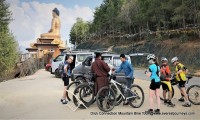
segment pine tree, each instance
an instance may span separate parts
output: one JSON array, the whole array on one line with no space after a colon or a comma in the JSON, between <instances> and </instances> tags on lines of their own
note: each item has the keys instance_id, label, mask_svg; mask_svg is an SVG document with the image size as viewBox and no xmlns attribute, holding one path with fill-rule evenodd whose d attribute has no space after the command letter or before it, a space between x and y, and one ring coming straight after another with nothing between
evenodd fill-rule
<instances>
[{"instance_id":1,"label":"pine tree","mask_svg":"<svg viewBox=\"0 0 200 120\"><path fill-rule=\"evenodd\" d=\"M18 44L15 39L11 32L10 33L9 28L8 26L12 19L11 20L11 16L12 14L10 10L9 12L9 7L8 2L7 4L5 0L0 0L0 77L3 74L7 74L6 70L7 71L11 71L9 70L13 69L13 68L17 61L18 57Z\"/></svg>"}]
</instances>

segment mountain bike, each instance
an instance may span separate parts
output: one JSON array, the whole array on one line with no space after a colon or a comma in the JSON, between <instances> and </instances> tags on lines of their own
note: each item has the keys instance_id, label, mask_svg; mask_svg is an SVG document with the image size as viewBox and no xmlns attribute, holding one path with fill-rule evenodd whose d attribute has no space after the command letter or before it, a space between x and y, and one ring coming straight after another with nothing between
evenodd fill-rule
<instances>
[{"instance_id":1,"label":"mountain bike","mask_svg":"<svg viewBox=\"0 0 200 120\"><path fill-rule=\"evenodd\" d=\"M95 73L89 72L88 73L78 72L82 75L77 76L74 81L69 84L67 88L68 91L74 91L77 86L83 83L93 82L92 79L92 75ZM67 98L70 102L72 100L73 96L70 94L66 93Z\"/></svg>"},{"instance_id":2,"label":"mountain bike","mask_svg":"<svg viewBox=\"0 0 200 120\"><path fill-rule=\"evenodd\" d=\"M80 83L79 81L79 85L74 89L74 94L79 96L77 97L84 103L86 107L88 107L96 101L96 95L94 93L95 88L95 84L94 81L91 80L91 74L89 78L87 79L90 79L86 81L88 82ZM113 89L115 93L116 103L115 105L117 106L118 105L122 102L122 98L121 94L118 93L120 92L118 92L116 87L110 83L108 84L110 84L112 89ZM78 106L78 100L77 102L76 97L73 97L74 104L77 106ZM79 108L84 109L86 108L82 105L80 105ZM120 86L117 87L120 89L121 92L122 88L121 86ZM74 84L78 83L76 82L72 83ZM109 79L111 78L110 76Z\"/></svg>"},{"instance_id":3,"label":"mountain bike","mask_svg":"<svg viewBox=\"0 0 200 120\"><path fill-rule=\"evenodd\" d=\"M116 81L114 80L116 79L115 75L111 75L110 83L109 86L102 87L98 92L96 98L97 105L99 109L105 112L111 111L116 105L116 97L115 93L117 93L113 90L113 86L114 86L118 93L121 97L121 101L120 99L117 104L120 104L123 100L124 102L126 101L134 108L138 108L143 104L144 100L144 93L141 87L137 85L131 85L131 89L127 88L127 86ZM128 80L131 78L125 77L124 78L124 79Z\"/></svg>"},{"instance_id":4,"label":"mountain bike","mask_svg":"<svg viewBox=\"0 0 200 120\"><path fill-rule=\"evenodd\" d=\"M188 80L186 84L186 93L188 94L188 98L191 103L195 105L200 105L200 85L193 85L189 86L188 83L189 81L192 77L191 76L186 78L188 78Z\"/></svg>"},{"instance_id":5,"label":"mountain bike","mask_svg":"<svg viewBox=\"0 0 200 120\"><path fill-rule=\"evenodd\" d=\"M188 95L189 100L192 104L196 105L200 105L200 86L198 85L193 85L189 86L189 84L188 84L190 80L191 78L192 80L192 76L187 76L186 75L187 79L185 86L186 88L186 92ZM174 92L174 90L173 86L178 84L178 83L175 79L174 77L173 79L170 80L172 81L170 81L172 85L172 92L173 90L172 94L172 98L173 98L175 90ZM163 97L160 96L160 99L163 100L164 100ZM167 90L167 95L169 91L170 90Z\"/></svg>"},{"instance_id":6,"label":"mountain bike","mask_svg":"<svg viewBox=\"0 0 200 120\"><path fill-rule=\"evenodd\" d=\"M81 105L80 104L79 108L83 109L86 107L84 106L88 107L95 102L95 98L94 94L95 84L93 80L92 79L93 73L89 72L91 73L86 74L89 76L84 78L86 79L86 82L79 82L79 85L75 88L73 93L74 93L75 96L73 96L73 101L76 106L78 106L78 100L76 98L80 99L84 104L85 106ZM77 84L77 82L72 83L75 84Z\"/></svg>"}]
</instances>

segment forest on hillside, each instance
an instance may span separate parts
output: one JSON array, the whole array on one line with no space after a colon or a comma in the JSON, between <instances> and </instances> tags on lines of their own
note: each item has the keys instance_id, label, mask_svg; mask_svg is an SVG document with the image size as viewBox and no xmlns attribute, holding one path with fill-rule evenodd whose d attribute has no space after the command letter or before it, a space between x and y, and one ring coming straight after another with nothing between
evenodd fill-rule
<instances>
[{"instance_id":1,"label":"forest on hillside","mask_svg":"<svg viewBox=\"0 0 200 120\"><path fill-rule=\"evenodd\" d=\"M173 37L179 38L183 41L190 39L200 39L200 0L104 0L100 6L95 9L94 16L94 21L85 21L78 17L76 22L71 29L70 34L70 43L77 45L81 44L90 40L100 39L105 36L112 39L126 39L128 38L140 40L143 39L156 39L161 40L171 38L175 38Z\"/></svg>"}]
</instances>

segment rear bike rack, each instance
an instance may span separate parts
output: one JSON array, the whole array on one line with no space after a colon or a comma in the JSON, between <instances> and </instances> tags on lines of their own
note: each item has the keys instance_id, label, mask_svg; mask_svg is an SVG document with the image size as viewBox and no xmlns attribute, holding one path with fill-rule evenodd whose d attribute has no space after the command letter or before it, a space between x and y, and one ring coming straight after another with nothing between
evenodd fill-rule
<instances>
[{"instance_id":1,"label":"rear bike rack","mask_svg":"<svg viewBox=\"0 0 200 120\"><path fill-rule=\"evenodd\" d=\"M75 94L74 96L74 93L68 90L66 90L66 91L75 97L78 103L78 105L77 107L72 101L68 101L68 103L66 104L68 107L69 108L73 111L76 111L79 107L81 105L82 105L87 109L88 109L86 105L79 99L78 98Z\"/></svg>"}]
</instances>

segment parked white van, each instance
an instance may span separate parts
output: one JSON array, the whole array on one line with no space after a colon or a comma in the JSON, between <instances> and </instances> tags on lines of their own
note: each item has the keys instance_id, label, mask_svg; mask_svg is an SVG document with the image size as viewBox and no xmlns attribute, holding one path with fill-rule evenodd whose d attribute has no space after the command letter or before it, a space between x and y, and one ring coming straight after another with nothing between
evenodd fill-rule
<instances>
[{"instance_id":1,"label":"parked white van","mask_svg":"<svg viewBox=\"0 0 200 120\"><path fill-rule=\"evenodd\" d=\"M74 68L79 65L82 64L83 61L89 56L94 55L94 52L73 52L71 53L66 53L58 55L53 61L52 59L51 70L51 74L55 74L57 76L55 77L60 77L58 69L59 64L64 63L64 61L66 61L68 57L69 56L73 56L74 58L74 60L72 64L70 66L72 71L73 69Z\"/></svg>"}]
</instances>

